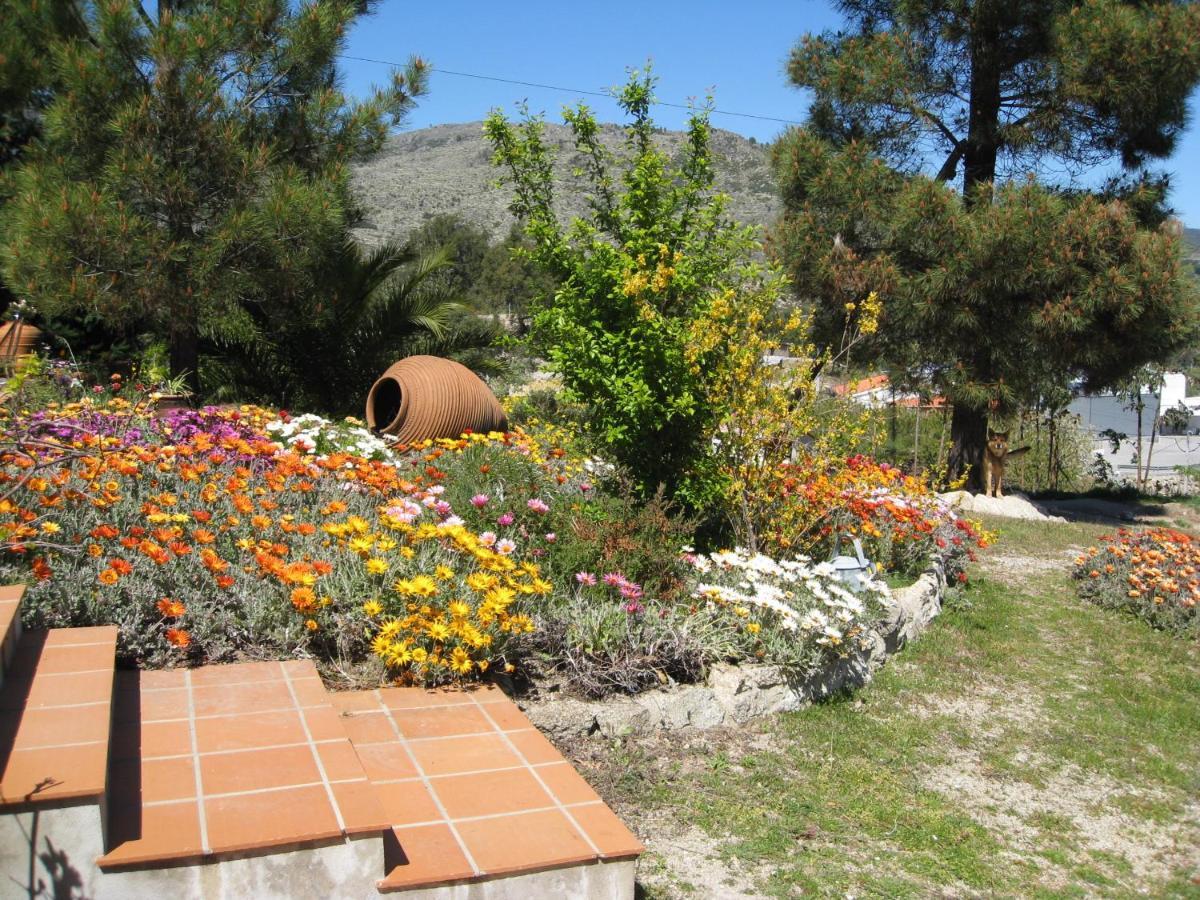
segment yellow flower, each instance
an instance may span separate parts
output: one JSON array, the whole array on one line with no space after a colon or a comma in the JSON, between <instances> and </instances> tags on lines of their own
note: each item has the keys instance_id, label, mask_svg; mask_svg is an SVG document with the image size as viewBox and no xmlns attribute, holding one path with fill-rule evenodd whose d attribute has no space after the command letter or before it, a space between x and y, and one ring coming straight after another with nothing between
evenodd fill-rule
<instances>
[{"instance_id":1,"label":"yellow flower","mask_svg":"<svg viewBox=\"0 0 1200 900\"><path fill-rule=\"evenodd\" d=\"M372 652L376 655L382 658L386 658L391 647L391 640L381 632L372 640Z\"/></svg>"},{"instance_id":2,"label":"yellow flower","mask_svg":"<svg viewBox=\"0 0 1200 900\"><path fill-rule=\"evenodd\" d=\"M394 589L403 596L433 597L438 593L438 588L434 579L427 575L421 574L409 579L398 580L394 585Z\"/></svg>"},{"instance_id":3,"label":"yellow flower","mask_svg":"<svg viewBox=\"0 0 1200 900\"><path fill-rule=\"evenodd\" d=\"M366 615L372 618L382 613L383 607L381 603L377 600L372 599L363 604L363 610Z\"/></svg>"},{"instance_id":4,"label":"yellow flower","mask_svg":"<svg viewBox=\"0 0 1200 900\"><path fill-rule=\"evenodd\" d=\"M450 664L450 668L455 672L459 674L466 674L471 671L472 665L469 654L461 647L456 647L451 655Z\"/></svg>"},{"instance_id":5,"label":"yellow flower","mask_svg":"<svg viewBox=\"0 0 1200 900\"><path fill-rule=\"evenodd\" d=\"M374 539L370 536L359 536L351 539L349 543L349 548L352 552L364 555L370 551L374 543Z\"/></svg>"},{"instance_id":6,"label":"yellow flower","mask_svg":"<svg viewBox=\"0 0 1200 900\"><path fill-rule=\"evenodd\" d=\"M447 606L452 617L461 619L466 617L470 614L471 608L469 604L461 600L454 600Z\"/></svg>"},{"instance_id":7,"label":"yellow flower","mask_svg":"<svg viewBox=\"0 0 1200 900\"><path fill-rule=\"evenodd\" d=\"M378 558L372 558L367 560L365 566L369 574L376 575L381 575L387 573L389 566L385 560Z\"/></svg>"},{"instance_id":8,"label":"yellow flower","mask_svg":"<svg viewBox=\"0 0 1200 900\"><path fill-rule=\"evenodd\" d=\"M418 664L423 663L428 659L428 652L423 648L418 647L411 650L411 657L412 661L418 663Z\"/></svg>"},{"instance_id":9,"label":"yellow flower","mask_svg":"<svg viewBox=\"0 0 1200 900\"><path fill-rule=\"evenodd\" d=\"M443 622L430 622L426 629L429 636L436 641L445 641L450 637L450 633L449 629Z\"/></svg>"},{"instance_id":10,"label":"yellow flower","mask_svg":"<svg viewBox=\"0 0 1200 900\"><path fill-rule=\"evenodd\" d=\"M306 629L310 631L316 631L319 627L316 621L312 619L308 619L305 623Z\"/></svg>"},{"instance_id":11,"label":"yellow flower","mask_svg":"<svg viewBox=\"0 0 1200 900\"><path fill-rule=\"evenodd\" d=\"M41 525L41 530L47 534L58 534L61 530L61 526L53 522L43 522Z\"/></svg>"},{"instance_id":12,"label":"yellow flower","mask_svg":"<svg viewBox=\"0 0 1200 900\"><path fill-rule=\"evenodd\" d=\"M434 575L438 580L448 580L454 578L454 573L452 569L444 565L440 565L436 567Z\"/></svg>"},{"instance_id":13,"label":"yellow flower","mask_svg":"<svg viewBox=\"0 0 1200 900\"><path fill-rule=\"evenodd\" d=\"M385 622L380 629L380 634L390 640L395 639L403 628L399 620L392 619Z\"/></svg>"}]
</instances>

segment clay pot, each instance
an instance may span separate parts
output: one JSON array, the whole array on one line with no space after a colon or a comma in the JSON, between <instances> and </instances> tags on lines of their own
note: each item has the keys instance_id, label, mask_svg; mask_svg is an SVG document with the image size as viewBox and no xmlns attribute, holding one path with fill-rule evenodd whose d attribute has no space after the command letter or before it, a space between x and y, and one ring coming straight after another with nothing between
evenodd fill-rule
<instances>
[{"instance_id":1,"label":"clay pot","mask_svg":"<svg viewBox=\"0 0 1200 900\"><path fill-rule=\"evenodd\" d=\"M418 354L394 363L372 386L367 398L365 418L371 430L394 436L404 444L426 439L455 438L467 431L482 433L507 430L507 421L503 409L487 385L465 366L451 360Z\"/></svg>"},{"instance_id":2,"label":"clay pot","mask_svg":"<svg viewBox=\"0 0 1200 900\"><path fill-rule=\"evenodd\" d=\"M35 352L42 333L39 329L19 320L7 322L0 326L0 366L10 367L15 365Z\"/></svg>"}]
</instances>

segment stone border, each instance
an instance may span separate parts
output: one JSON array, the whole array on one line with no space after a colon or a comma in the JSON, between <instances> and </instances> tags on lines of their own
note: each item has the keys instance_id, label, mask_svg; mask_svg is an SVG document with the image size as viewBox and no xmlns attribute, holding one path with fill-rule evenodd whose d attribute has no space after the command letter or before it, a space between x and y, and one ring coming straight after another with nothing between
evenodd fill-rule
<instances>
[{"instance_id":1,"label":"stone border","mask_svg":"<svg viewBox=\"0 0 1200 900\"><path fill-rule=\"evenodd\" d=\"M778 667L758 664L742 665L719 664L713 667L704 684L677 685L632 696L593 701L566 698L533 700L518 703L534 725L552 738L564 739L598 733L610 738L661 730L702 729L743 723L755 717L796 709L844 690L866 685L890 656L923 633L940 612L947 584L943 569L934 567L923 573L913 585L894 591L884 603L886 612L862 650L803 681L792 683Z\"/></svg>"}]
</instances>

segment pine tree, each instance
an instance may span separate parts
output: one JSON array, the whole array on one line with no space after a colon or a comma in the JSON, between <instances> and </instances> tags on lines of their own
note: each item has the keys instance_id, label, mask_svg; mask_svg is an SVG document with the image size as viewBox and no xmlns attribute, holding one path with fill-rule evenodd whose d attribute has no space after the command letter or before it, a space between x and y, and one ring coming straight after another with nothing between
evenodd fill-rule
<instances>
[{"instance_id":1,"label":"pine tree","mask_svg":"<svg viewBox=\"0 0 1200 900\"><path fill-rule=\"evenodd\" d=\"M11 198L3 212L0 257L8 284L45 314L87 313L150 330L168 344L172 375L186 374L197 385L201 340L249 348L257 338L255 308L286 306L313 290L324 263L341 248L356 211L348 190L347 163L380 147L389 125L398 123L425 88L427 68L417 59L364 102L349 102L338 88L337 58L350 25L373 4L346 0L313 0L299 5L280 0L224 0L159 2L153 15L133 0L74 3L79 34L47 36L50 100L38 139L10 179Z\"/></svg>"},{"instance_id":2,"label":"pine tree","mask_svg":"<svg viewBox=\"0 0 1200 900\"><path fill-rule=\"evenodd\" d=\"M815 91L808 131L788 134L776 152L787 207L774 239L803 299L821 303L826 337L845 326L846 308L874 288L886 293L884 325L875 349L893 366L935 375L954 400L952 471L959 472L979 459L990 413L1029 399L1042 387L1079 375L1100 386L1187 340L1196 297L1179 279L1177 242L1171 234L1155 230L1156 185L1143 177L1103 198L1004 182L1015 175L1082 174L1101 163L1118 163L1131 173L1170 153L1185 123L1187 97L1200 78L1200 5L1190 3L1040 0L971 0L901 3L890 0L850 0L839 4L850 26L845 33L805 36L790 58L791 81ZM946 190L961 170L961 194Z\"/></svg>"}]
</instances>

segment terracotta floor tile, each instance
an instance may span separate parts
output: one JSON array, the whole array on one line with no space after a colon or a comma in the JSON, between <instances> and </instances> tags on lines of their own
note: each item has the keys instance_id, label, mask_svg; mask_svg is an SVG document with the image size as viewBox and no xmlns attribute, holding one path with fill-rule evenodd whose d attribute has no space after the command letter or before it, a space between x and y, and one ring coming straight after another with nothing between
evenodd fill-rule
<instances>
[{"instance_id":1,"label":"terracotta floor tile","mask_svg":"<svg viewBox=\"0 0 1200 900\"><path fill-rule=\"evenodd\" d=\"M429 690L418 688L384 688L379 692L383 703L390 709L409 709L423 707L458 706L472 704L471 695L459 689L437 689Z\"/></svg>"},{"instance_id":2,"label":"terracotta floor tile","mask_svg":"<svg viewBox=\"0 0 1200 900\"><path fill-rule=\"evenodd\" d=\"M224 665L210 665L191 670L191 680L193 687L277 681L283 678L279 662L250 662Z\"/></svg>"},{"instance_id":3,"label":"terracotta floor tile","mask_svg":"<svg viewBox=\"0 0 1200 900\"><path fill-rule=\"evenodd\" d=\"M396 741L396 733L386 715L381 712L377 713L368 713L364 712L343 715L340 720L345 733L354 744L365 744Z\"/></svg>"},{"instance_id":4,"label":"terracotta floor tile","mask_svg":"<svg viewBox=\"0 0 1200 900\"><path fill-rule=\"evenodd\" d=\"M227 750L259 748L307 741L298 711L288 711L195 720L195 726L199 753Z\"/></svg>"},{"instance_id":5,"label":"terracotta floor tile","mask_svg":"<svg viewBox=\"0 0 1200 900\"><path fill-rule=\"evenodd\" d=\"M256 713L269 710L292 709L295 704L286 684L281 681L233 684L193 685L192 694L196 717L219 715Z\"/></svg>"},{"instance_id":6,"label":"terracotta floor tile","mask_svg":"<svg viewBox=\"0 0 1200 900\"><path fill-rule=\"evenodd\" d=\"M145 803L186 800L196 796L194 765L191 758L181 758L138 760L131 759L115 761L110 769L109 790L110 801L138 798Z\"/></svg>"},{"instance_id":7,"label":"terracotta floor tile","mask_svg":"<svg viewBox=\"0 0 1200 900\"><path fill-rule=\"evenodd\" d=\"M410 747L418 763L427 775L441 775L517 766L522 762L511 750L500 735L490 735L443 739L413 742Z\"/></svg>"},{"instance_id":8,"label":"terracotta floor tile","mask_svg":"<svg viewBox=\"0 0 1200 900\"><path fill-rule=\"evenodd\" d=\"M175 689L187 687L186 670L182 669L174 669L170 670L146 670L135 674L141 691L149 691L170 688Z\"/></svg>"},{"instance_id":9,"label":"terracotta floor tile","mask_svg":"<svg viewBox=\"0 0 1200 900\"><path fill-rule=\"evenodd\" d=\"M102 869L157 860L187 858L200 855L202 851L198 808L194 802L178 803L134 809L115 809L111 811L110 839L114 847L98 861Z\"/></svg>"},{"instance_id":10,"label":"terracotta floor tile","mask_svg":"<svg viewBox=\"0 0 1200 900\"><path fill-rule=\"evenodd\" d=\"M538 776L559 802L565 805L592 802L600 799L599 795L573 767L569 762L540 766L536 770Z\"/></svg>"},{"instance_id":11,"label":"terracotta floor tile","mask_svg":"<svg viewBox=\"0 0 1200 900\"><path fill-rule=\"evenodd\" d=\"M500 730L507 730L526 729L532 727L528 719L515 704L506 699L502 702L498 701L484 705L488 717L492 719Z\"/></svg>"},{"instance_id":12,"label":"terracotta floor tile","mask_svg":"<svg viewBox=\"0 0 1200 900\"><path fill-rule=\"evenodd\" d=\"M302 715L312 740L319 741L347 738L347 734L337 711L327 706L309 708L302 711Z\"/></svg>"},{"instance_id":13,"label":"terracotta floor tile","mask_svg":"<svg viewBox=\"0 0 1200 900\"><path fill-rule=\"evenodd\" d=\"M18 584L0 585L0 602L10 602L19 603L25 592L25 586Z\"/></svg>"},{"instance_id":14,"label":"terracotta floor tile","mask_svg":"<svg viewBox=\"0 0 1200 900\"><path fill-rule=\"evenodd\" d=\"M153 722L184 718L188 717L188 692L184 687L158 690L146 691L139 694L140 713L142 722Z\"/></svg>"},{"instance_id":15,"label":"terracotta floor tile","mask_svg":"<svg viewBox=\"0 0 1200 900\"><path fill-rule=\"evenodd\" d=\"M112 693L112 677L110 673L102 671L58 675L53 678L39 679L6 679L0 694L0 709L43 708L63 704L75 705L108 700Z\"/></svg>"},{"instance_id":16,"label":"terracotta floor tile","mask_svg":"<svg viewBox=\"0 0 1200 900\"><path fill-rule=\"evenodd\" d=\"M418 781L374 785L385 818L389 824L394 826L442 820L443 816L423 782Z\"/></svg>"},{"instance_id":17,"label":"terracotta floor tile","mask_svg":"<svg viewBox=\"0 0 1200 900\"><path fill-rule=\"evenodd\" d=\"M280 787L320 783L322 779L309 747L304 745L229 753L202 755L200 761L202 788L205 796Z\"/></svg>"},{"instance_id":18,"label":"terracotta floor tile","mask_svg":"<svg viewBox=\"0 0 1200 900\"><path fill-rule=\"evenodd\" d=\"M104 792L107 772L105 745L100 744L82 746L33 750L13 750L8 758L0 785L0 803L20 802L27 797L50 798L98 797Z\"/></svg>"},{"instance_id":19,"label":"terracotta floor tile","mask_svg":"<svg viewBox=\"0 0 1200 900\"><path fill-rule=\"evenodd\" d=\"M381 708L380 702L373 691L330 691L329 700L336 710L343 712L377 711Z\"/></svg>"},{"instance_id":20,"label":"terracotta floor tile","mask_svg":"<svg viewBox=\"0 0 1200 900\"><path fill-rule=\"evenodd\" d=\"M287 660L279 663L281 670L286 673L289 678L293 680L307 678L320 678L317 669L312 660Z\"/></svg>"},{"instance_id":21,"label":"terracotta floor tile","mask_svg":"<svg viewBox=\"0 0 1200 900\"><path fill-rule=\"evenodd\" d=\"M319 744L315 745L324 768L327 780L334 781L361 779L366 777L362 763L348 740L343 740Z\"/></svg>"},{"instance_id":22,"label":"terracotta floor tile","mask_svg":"<svg viewBox=\"0 0 1200 900\"><path fill-rule=\"evenodd\" d=\"M69 709L65 715L63 710L54 708L27 709L22 712L10 711L0 716L0 732L8 732L12 725L19 723L16 747L45 747L97 741L107 743L110 712L108 703L99 705L82 706Z\"/></svg>"},{"instance_id":23,"label":"terracotta floor tile","mask_svg":"<svg viewBox=\"0 0 1200 900\"><path fill-rule=\"evenodd\" d=\"M376 787L365 780L353 782L343 782L330 785L348 834L356 834L381 831L391 825L384 812Z\"/></svg>"},{"instance_id":24,"label":"terracotta floor tile","mask_svg":"<svg viewBox=\"0 0 1200 900\"><path fill-rule=\"evenodd\" d=\"M404 746L398 743L386 744L365 745L355 748L357 755L366 774L373 781L382 781L414 777L417 773L409 755Z\"/></svg>"},{"instance_id":25,"label":"terracotta floor tile","mask_svg":"<svg viewBox=\"0 0 1200 900\"><path fill-rule=\"evenodd\" d=\"M377 884L381 891L415 888L471 878L475 874L449 827L445 825L428 825L399 829L391 833L395 840L385 839L385 863L388 875Z\"/></svg>"},{"instance_id":26,"label":"terracotta floor tile","mask_svg":"<svg viewBox=\"0 0 1200 900\"><path fill-rule=\"evenodd\" d=\"M45 647L59 647L76 646L86 644L114 644L119 630L116 626L96 626L88 627L55 628L50 630L46 636Z\"/></svg>"},{"instance_id":27,"label":"terracotta floor tile","mask_svg":"<svg viewBox=\"0 0 1200 900\"><path fill-rule=\"evenodd\" d=\"M619 858L635 856L643 852L645 848L617 816L606 805L600 804L572 807L569 813L587 833L605 858Z\"/></svg>"},{"instance_id":28,"label":"terracotta floor tile","mask_svg":"<svg viewBox=\"0 0 1200 900\"><path fill-rule=\"evenodd\" d=\"M401 709L394 712L394 718L402 734L407 738L418 738L439 737L486 732L495 730L479 709L473 704L469 706L461 705L453 705L442 708L426 709Z\"/></svg>"},{"instance_id":29,"label":"terracotta floor tile","mask_svg":"<svg viewBox=\"0 0 1200 900\"><path fill-rule=\"evenodd\" d=\"M559 750L543 735L535 729L521 730L505 735L529 764L535 764L561 761L563 757Z\"/></svg>"},{"instance_id":30,"label":"terracotta floor tile","mask_svg":"<svg viewBox=\"0 0 1200 900\"><path fill-rule=\"evenodd\" d=\"M534 870L567 865L596 859L596 853L560 811L553 810L456 823L456 827L479 868L489 874L499 875L524 870Z\"/></svg>"},{"instance_id":31,"label":"terracotta floor tile","mask_svg":"<svg viewBox=\"0 0 1200 900\"><path fill-rule=\"evenodd\" d=\"M112 745L113 753L116 758L173 756L192 753L191 733L187 722L164 722L142 723L140 729L117 729L113 736Z\"/></svg>"},{"instance_id":32,"label":"terracotta floor tile","mask_svg":"<svg viewBox=\"0 0 1200 900\"><path fill-rule=\"evenodd\" d=\"M291 689L295 694L296 702L302 707L329 706L329 695L319 678L315 677L293 678L290 682Z\"/></svg>"},{"instance_id":33,"label":"terracotta floor tile","mask_svg":"<svg viewBox=\"0 0 1200 900\"><path fill-rule=\"evenodd\" d=\"M111 670L114 666L115 645L105 644L91 644L84 646L70 646L42 647L40 654L24 648L19 649L13 664L14 668L35 668L40 675L107 669Z\"/></svg>"},{"instance_id":34,"label":"terracotta floor tile","mask_svg":"<svg viewBox=\"0 0 1200 900\"><path fill-rule=\"evenodd\" d=\"M324 786L308 787L208 799L204 801L210 847L215 852L228 852L315 841L338 836L341 832Z\"/></svg>"},{"instance_id":35,"label":"terracotta floor tile","mask_svg":"<svg viewBox=\"0 0 1200 900\"><path fill-rule=\"evenodd\" d=\"M540 785L528 769L514 769L471 775L458 775L437 779L432 784L450 819L524 811L553 805L553 800Z\"/></svg>"}]
</instances>

